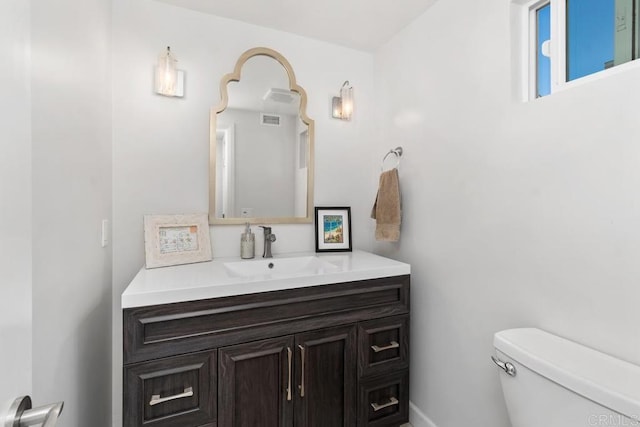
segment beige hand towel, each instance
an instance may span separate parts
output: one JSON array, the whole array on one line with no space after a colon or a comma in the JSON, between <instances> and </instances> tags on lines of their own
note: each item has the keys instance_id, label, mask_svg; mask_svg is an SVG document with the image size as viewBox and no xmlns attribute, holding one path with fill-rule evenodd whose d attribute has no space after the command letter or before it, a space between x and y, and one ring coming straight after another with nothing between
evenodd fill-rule
<instances>
[{"instance_id":1,"label":"beige hand towel","mask_svg":"<svg viewBox=\"0 0 640 427\"><path fill-rule=\"evenodd\" d=\"M371 218L376 219L376 227L375 236L376 240L396 242L400 237L401 211L401 206L399 180L398 170L396 168L383 172L380 176L378 193L371 214Z\"/></svg>"}]
</instances>

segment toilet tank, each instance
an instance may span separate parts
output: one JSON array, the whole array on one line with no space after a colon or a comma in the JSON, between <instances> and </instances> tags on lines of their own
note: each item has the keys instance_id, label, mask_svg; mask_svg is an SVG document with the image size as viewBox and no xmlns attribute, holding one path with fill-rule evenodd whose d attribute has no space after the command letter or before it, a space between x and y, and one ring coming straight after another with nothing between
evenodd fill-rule
<instances>
[{"instance_id":1,"label":"toilet tank","mask_svg":"<svg viewBox=\"0 0 640 427\"><path fill-rule=\"evenodd\" d=\"M494 345L498 362L511 363L515 369L515 376L500 371L501 383L512 427L585 427L640 426L640 367L568 340L534 328L504 330L494 335Z\"/></svg>"}]
</instances>

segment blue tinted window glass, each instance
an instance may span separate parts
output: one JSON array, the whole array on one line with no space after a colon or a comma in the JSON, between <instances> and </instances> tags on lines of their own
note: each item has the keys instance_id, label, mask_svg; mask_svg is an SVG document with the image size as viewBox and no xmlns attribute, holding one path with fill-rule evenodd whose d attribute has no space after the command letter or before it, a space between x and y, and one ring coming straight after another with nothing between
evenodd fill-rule
<instances>
[{"instance_id":1,"label":"blue tinted window glass","mask_svg":"<svg viewBox=\"0 0 640 427\"><path fill-rule=\"evenodd\" d=\"M615 0L567 0L567 82L605 69L612 66L614 57Z\"/></svg>"},{"instance_id":2,"label":"blue tinted window glass","mask_svg":"<svg viewBox=\"0 0 640 427\"><path fill-rule=\"evenodd\" d=\"M536 56L537 74L536 91L537 97L545 96L551 93L551 64L548 51L550 36L550 5L548 4L536 10Z\"/></svg>"}]
</instances>

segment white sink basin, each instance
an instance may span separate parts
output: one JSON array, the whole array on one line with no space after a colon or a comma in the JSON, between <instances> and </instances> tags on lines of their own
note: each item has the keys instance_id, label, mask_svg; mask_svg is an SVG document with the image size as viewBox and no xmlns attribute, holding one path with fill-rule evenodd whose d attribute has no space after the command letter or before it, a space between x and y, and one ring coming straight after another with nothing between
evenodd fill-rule
<instances>
[{"instance_id":1,"label":"white sink basin","mask_svg":"<svg viewBox=\"0 0 640 427\"><path fill-rule=\"evenodd\" d=\"M410 265L359 250L351 252L342 252L334 254L317 254L313 252L279 255L271 259L240 260L239 258L220 258L212 261L161 268L147 269L143 267L122 295L122 308L129 308L258 293L341 283L404 275L410 274ZM273 263L273 268L269 268L269 263Z\"/></svg>"},{"instance_id":2,"label":"white sink basin","mask_svg":"<svg viewBox=\"0 0 640 427\"><path fill-rule=\"evenodd\" d=\"M337 270L338 267L322 260L315 256L303 256L301 257L279 258L271 258L267 259L225 262L224 267L229 275L235 277L260 277L269 276L278 277L321 274L328 272Z\"/></svg>"}]
</instances>

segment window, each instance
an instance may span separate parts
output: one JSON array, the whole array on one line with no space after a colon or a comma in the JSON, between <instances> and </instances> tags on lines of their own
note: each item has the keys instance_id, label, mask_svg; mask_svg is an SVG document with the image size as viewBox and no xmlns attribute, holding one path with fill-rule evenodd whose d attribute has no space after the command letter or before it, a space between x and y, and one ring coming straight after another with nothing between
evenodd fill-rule
<instances>
[{"instance_id":1,"label":"window","mask_svg":"<svg viewBox=\"0 0 640 427\"><path fill-rule=\"evenodd\" d=\"M570 81L612 67L615 63L628 62L631 58L631 41L630 37L625 41L622 37L618 37L614 23L616 19L615 11L617 0L567 0L566 13L566 80ZM615 61L614 51L617 44L623 49L628 51L629 56L625 55L624 61Z\"/></svg>"},{"instance_id":2,"label":"window","mask_svg":"<svg viewBox=\"0 0 640 427\"><path fill-rule=\"evenodd\" d=\"M526 17L523 21L528 25L528 66L529 98L538 98L562 89L570 82L631 61L639 57L640 39L639 22L640 0L542 0L524 4ZM527 0L512 0L518 4Z\"/></svg>"},{"instance_id":3,"label":"window","mask_svg":"<svg viewBox=\"0 0 640 427\"><path fill-rule=\"evenodd\" d=\"M536 97L544 96L551 93L551 72L550 49L551 26L550 13L551 6L548 2L535 10L536 40Z\"/></svg>"}]
</instances>

